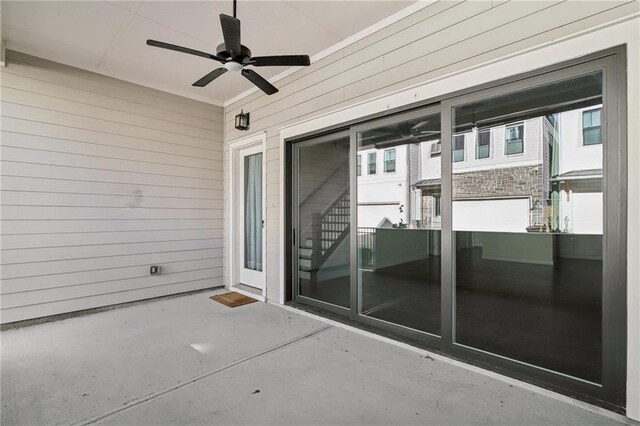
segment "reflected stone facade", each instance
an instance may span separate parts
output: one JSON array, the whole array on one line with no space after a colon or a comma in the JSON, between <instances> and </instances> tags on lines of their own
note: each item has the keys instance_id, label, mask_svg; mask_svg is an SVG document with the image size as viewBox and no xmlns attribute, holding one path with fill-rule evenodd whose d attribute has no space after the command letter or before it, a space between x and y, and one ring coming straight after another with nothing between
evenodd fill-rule
<instances>
[{"instance_id":1,"label":"reflected stone facade","mask_svg":"<svg viewBox=\"0 0 640 426\"><path fill-rule=\"evenodd\" d=\"M485 199L507 197L530 197L531 208L530 225L535 226L542 226L546 224L544 209L546 195L548 186L548 180L545 185L542 165L495 169L453 174L453 201L477 198Z\"/></svg>"},{"instance_id":2,"label":"reflected stone facade","mask_svg":"<svg viewBox=\"0 0 640 426\"><path fill-rule=\"evenodd\" d=\"M528 197L530 201L530 226L543 227L547 224L545 208L549 185L548 177L546 183L542 164L538 165L507 168L500 168L462 173L456 173L452 175L453 201L458 201L474 199L489 199L523 197ZM434 220L436 198L441 195L440 186L421 187L422 199L422 224L426 227L439 227L440 222L438 218Z\"/></svg>"}]
</instances>

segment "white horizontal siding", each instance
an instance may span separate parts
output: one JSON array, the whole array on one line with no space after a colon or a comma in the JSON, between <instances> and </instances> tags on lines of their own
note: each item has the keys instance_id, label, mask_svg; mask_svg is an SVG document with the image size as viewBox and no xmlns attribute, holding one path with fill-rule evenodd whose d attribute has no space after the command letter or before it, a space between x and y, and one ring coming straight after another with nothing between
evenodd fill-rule
<instances>
[{"instance_id":1,"label":"white horizontal siding","mask_svg":"<svg viewBox=\"0 0 640 426\"><path fill-rule=\"evenodd\" d=\"M233 127L234 116L242 110L251 112L251 132L267 131L267 137L267 294L271 300L280 300L280 252L279 243L282 238L278 205L281 187L279 168L279 133L281 128L415 85L553 41L637 13L640 5L634 1L591 1L571 2L549 1L465 1L449 2L439 1L431 4L417 12L277 82L280 93L269 97L257 92L230 105L225 110L225 141L233 141L243 135Z\"/></svg>"},{"instance_id":2,"label":"white horizontal siding","mask_svg":"<svg viewBox=\"0 0 640 426\"><path fill-rule=\"evenodd\" d=\"M20 220L6 221L3 225L3 232L10 234L48 234L80 232L117 232L140 231L154 231L164 229L197 229L221 227L223 221L219 219L152 219L128 220L124 219L112 220L91 219L87 220L70 219L66 220Z\"/></svg>"},{"instance_id":3,"label":"white horizontal siding","mask_svg":"<svg viewBox=\"0 0 640 426\"><path fill-rule=\"evenodd\" d=\"M43 178L118 183L130 183L146 185L156 185L205 189L214 189L221 188L222 171L211 170L210 177L202 178L193 178L174 175L167 173L159 173L143 172L132 169L128 171L115 170L104 167L92 167L80 165L65 165L36 163L3 158L3 171L6 176L38 177Z\"/></svg>"},{"instance_id":4,"label":"white horizontal siding","mask_svg":"<svg viewBox=\"0 0 640 426\"><path fill-rule=\"evenodd\" d=\"M80 286L97 282L96 275L99 270L79 271L68 273L62 273L54 275L45 275L22 277L10 280L5 285L4 294L13 294L65 287ZM208 258L200 259L180 261L174 261L164 264L162 270L162 275L172 274L219 267L222 263L221 258L214 261ZM111 271L109 275L104 279L98 280L101 282L111 282L123 279L144 279L148 274L148 268L144 265L133 265L135 266L121 267L117 268Z\"/></svg>"},{"instance_id":5,"label":"white horizontal siding","mask_svg":"<svg viewBox=\"0 0 640 426\"><path fill-rule=\"evenodd\" d=\"M146 194L145 203L151 198L176 198L221 200L223 196L222 189L193 188L175 187L154 184L144 185L129 183L114 183L98 181L84 181L69 179L53 179L4 175L2 182L11 190L3 188L3 196L9 196L11 191L16 191L37 193L102 195L111 196L122 196L131 197L137 189Z\"/></svg>"},{"instance_id":6,"label":"white horizontal siding","mask_svg":"<svg viewBox=\"0 0 640 426\"><path fill-rule=\"evenodd\" d=\"M71 93L70 89L77 89L92 95L104 95L115 100L124 100L127 104L151 106L157 109L169 111L177 118L186 115L197 117L212 121L220 121L224 111L216 106L154 90L120 80L98 74L90 73L77 68L70 67L57 63L49 62L46 68L41 68L42 60L33 56L21 55L20 60L21 64L31 66L21 70L20 74L29 78L34 81L41 81L65 87L65 93Z\"/></svg>"},{"instance_id":7,"label":"white horizontal siding","mask_svg":"<svg viewBox=\"0 0 640 426\"><path fill-rule=\"evenodd\" d=\"M10 318L36 318L49 316L65 312L69 312L122 303L191 291L218 286L222 286L222 279L218 277L208 277L203 279L181 281L159 284L149 287L138 288L133 286L129 289L112 291L107 289L102 293L92 295L54 300L44 303L26 305L19 308L10 308L4 309L3 316ZM15 311L20 311L20 316L15 315Z\"/></svg>"},{"instance_id":8,"label":"white horizontal siding","mask_svg":"<svg viewBox=\"0 0 640 426\"><path fill-rule=\"evenodd\" d=\"M222 108L171 95L9 51L8 66L1 71L2 97L1 189L0 193L2 228L1 257L0 320L4 323L154 297L221 285L223 273L223 113ZM152 277L147 274L151 264L160 264L162 273Z\"/></svg>"},{"instance_id":9,"label":"white horizontal siding","mask_svg":"<svg viewBox=\"0 0 640 426\"><path fill-rule=\"evenodd\" d=\"M1 195L4 205L18 206L16 205L33 206L84 207L99 207L120 208L128 206L139 201L139 208L173 208L184 199L188 199L188 209L214 209L219 208L222 197L216 198L204 198L145 196L138 201L135 195L127 194L102 194L80 193L48 192L23 191L17 190L3 191Z\"/></svg>"},{"instance_id":10,"label":"white horizontal siding","mask_svg":"<svg viewBox=\"0 0 640 426\"><path fill-rule=\"evenodd\" d=\"M3 121L3 130L8 133L55 138L61 141L68 141L86 144L91 146L122 147L134 151L146 153L161 153L173 155L178 159L183 157L190 158L205 158L218 159L218 153L215 149L217 145L213 145L208 149L187 146L181 143L181 139L177 139L175 143L161 141L145 138L138 138L111 133L99 132L55 124L43 123L25 119L14 119L10 117L4 116Z\"/></svg>"},{"instance_id":11,"label":"white horizontal siding","mask_svg":"<svg viewBox=\"0 0 640 426\"><path fill-rule=\"evenodd\" d=\"M222 249L201 249L175 250L165 252L151 252L135 254L118 254L114 256L103 256L91 258L73 259L63 259L44 262L31 262L27 269L23 263L3 265L2 272L4 285L10 285L9 280L15 278L42 276L50 276L54 274L62 274L92 271L102 271L133 266L147 268L149 264L158 264L165 266L173 262L208 259L212 265L217 265L222 256Z\"/></svg>"}]
</instances>

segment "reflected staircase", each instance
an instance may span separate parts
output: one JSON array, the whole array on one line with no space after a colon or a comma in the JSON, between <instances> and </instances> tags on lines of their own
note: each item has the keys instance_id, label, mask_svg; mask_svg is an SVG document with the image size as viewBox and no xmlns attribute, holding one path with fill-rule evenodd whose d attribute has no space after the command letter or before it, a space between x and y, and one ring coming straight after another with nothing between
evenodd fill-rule
<instances>
[{"instance_id":1,"label":"reflected staircase","mask_svg":"<svg viewBox=\"0 0 640 426\"><path fill-rule=\"evenodd\" d=\"M344 239L349 235L350 219L350 196L346 189L321 213L312 213L310 229L302 234L298 254L298 278L309 280L311 284L316 283L320 269Z\"/></svg>"}]
</instances>

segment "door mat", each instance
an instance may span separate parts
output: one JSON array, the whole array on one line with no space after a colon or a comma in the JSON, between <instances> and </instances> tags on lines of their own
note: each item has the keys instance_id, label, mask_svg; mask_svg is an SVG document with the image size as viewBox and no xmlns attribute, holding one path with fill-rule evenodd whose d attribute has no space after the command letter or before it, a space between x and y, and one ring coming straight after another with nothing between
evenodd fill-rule
<instances>
[{"instance_id":1,"label":"door mat","mask_svg":"<svg viewBox=\"0 0 640 426\"><path fill-rule=\"evenodd\" d=\"M209 298L226 306L233 308L256 302L257 300L239 293L237 292L230 292L226 293L212 296Z\"/></svg>"}]
</instances>

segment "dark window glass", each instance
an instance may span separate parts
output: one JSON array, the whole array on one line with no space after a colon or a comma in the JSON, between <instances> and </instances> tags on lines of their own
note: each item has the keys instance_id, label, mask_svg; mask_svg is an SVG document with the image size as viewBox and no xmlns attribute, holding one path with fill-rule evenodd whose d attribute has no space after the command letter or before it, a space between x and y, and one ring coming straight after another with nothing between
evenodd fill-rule
<instances>
[{"instance_id":1,"label":"dark window glass","mask_svg":"<svg viewBox=\"0 0 640 426\"><path fill-rule=\"evenodd\" d=\"M358 155L357 158L357 163L356 168L357 176L361 176L362 170L361 159L362 161L361 155Z\"/></svg>"},{"instance_id":2,"label":"dark window glass","mask_svg":"<svg viewBox=\"0 0 640 426\"><path fill-rule=\"evenodd\" d=\"M477 145L476 158L479 159L489 158L490 154L490 129L484 129L477 132Z\"/></svg>"},{"instance_id":3,"label":"dark window glass","mask_svg":"<svg viewBox=\"0 0 640 426\"><path fill-rule=\"evenodd\" d=\"M436 217L440 217L441 215L441 197L440 195L436 195L435 197L434 195L434 205L435 215Z\"/></svg>"},{"instance_id":4,"label":"dark window glass","mask_svg":"<svg viewBox=\"0 0 640 426\"><path fill-rule=\"evenodd\" d=\"M376 153L374 152L368 154L368 173L369 175L376 174Z\"/></svg>"},{"instance_id":5,"label":"dark window glass","mask_svg":"<svg viewBox=\"0 0 640 426\"><path fill-rule=\"evenodd\" d=\"M557 119L557 116L554 114L550 114L546 116L546 118L549 122L551 125L551 126L555 127Z\"/></svg>"},{"instance_id":6,"label":"dark window glass","mask_svg":"<svg viewBox=\"0 0 640 426\"><path fill-rule=\"evenodd\" d=\"M602 127L601 123L602 109L598 107L598 109L586 111L583 112L583 145L594 145L602 143Z\"/></svg>"},{"instance_id":7,"label":"dark window glass","mask_svg":"<svg viewBox=\"0 0 640 426\"><path fill-rule=\"evenodd\" d=\"M517 125L506 126L506 142L505 140L506 148L506 155L520 154L524 152L524 124L519 124Z\"/></svg>"},{"instance_id":8,"label":"dark window glass","mask_svg":"<svg viewBox=\"0 0 640 426\"><path fill-rule=\"evenodd\" d=\"M384 153L384 171L387 172L395 172L396 168L396 153L395 149L391 149L389 150L385 150Z\"/></svg>"},{"instance_id":9,"label":"dark window glass","mask_svg":"<svg viewBox=\"0 0 640 426\"><path fill-rule=\"evenodd\" d=\"M439 141L437 142L432 144L431 147L430 153L430 157L440 157L441 153L441 142Z\"/></svg>"},{"instance_id":10,"label":"dark window glass","mask_svg":"<svg viewBox=\"0 0 640 426\"><path fill-rule=\"evenodd\" d=\"M350 212L349 167L350 139L348 135L341 134L324 137L318 141L308 141L299 146L297 155L298 159L297 194L298 209L297 244L297 282L299 294L305 297L343 307L350 307Z\"/></svg>"},{"instance_id":11,"label":"dark window glass","mask_svg":"<svg viewBox=\"0 0 640 426\"><path fill-rule=\"evenodd\" d=\"M437 114L406 119L357 132L357 150L364 152L373 148L384 149L385 145L394 147L384 152L385 172L389 161L395 162L396 157L402 159L402 167L397 169L395 173L383 174L372 181L363 177L357 179L357 238L358 270L357 275L361 315L433 334L440 334L440 269L441 237L439 203L433 203L434 195L440 196L440 158L431 158L433 147L440 138L440 116Z\"/></svg>"},{"instance_id":12,"label":"dark window glass","mask_svg":"<svg viewBox=\"0 0 640 426\"><path fill-rule=\"evenodd\" d=\"M477 170L451 168L452 228L454 233L455 325L454 339L456 343L592 382L602 384L602 319L604 195L603 190L603 149L575 150L581 145L579 129L584 125L590 128L600 124L600 113L583 114L585 106L599 107L602 102L602 76L600 72L454 107L452 133L471 129L476 121L486 123L491 127L506 126L505 155L496 156L491 163ZM527 135L531 151L527 157L507 155L523 153L524 127L541 130ZM514 119L523 121L512 125Z\"/></svg>"},{"instance_id":13,"label":"dark window glass","mask_svg":"<svg viewBox=\"0 0 640 426\"><path fill-rule=\"evenodd\" d=\"M453 153L452 162L459 162L464 161L464 145L465 139L464 135L453 135L452 146Z\"/></svg>"}]
</instances>

